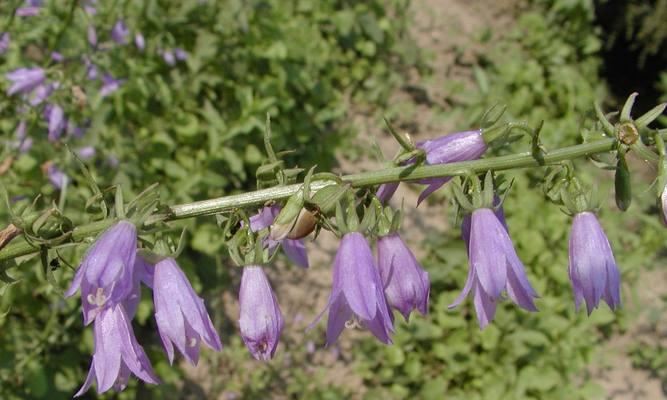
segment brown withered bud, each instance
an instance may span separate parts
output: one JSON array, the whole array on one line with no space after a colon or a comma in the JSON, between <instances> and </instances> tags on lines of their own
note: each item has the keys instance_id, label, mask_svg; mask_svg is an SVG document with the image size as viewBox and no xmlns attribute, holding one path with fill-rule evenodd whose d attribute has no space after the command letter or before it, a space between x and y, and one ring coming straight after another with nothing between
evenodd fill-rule
<instances>
[{"instance_id":1,"label":"brown withered bud","mask_svg":"<svg viewBox=\"0 0 667 400\"><path fill-rule=\"evenodd\" d=\"M86 94L81 87L75 85L75 86L72 87L72 94L75 100L78 107L82 110L86 107L87 101L87 96Z\"/></svg>"},{"instance_id":2,"label":"brown withered bud","mask_svg":"<svg viewBox=\"0 0 667 400\"><path fill-rule=\"evenodd\" d=\"M288 232L287 237L289 239L300 239L305 237L309 235L315 229L316 223L316 218L314 214L302 207L295 223L290 231Z\"/></svg>"},{"instance_id":3,"label":"brown withered bud","mask_svg":"<svg viewBox=\"0 0 667 400\"><path fill-rule=\"evenodd\" d=\"M622 123L618 128L618 137L621 142L626 145L631 145L635 143L639 138L639 134L636 128L632 122Z\"/></svg>"},{"instance_id":4,"label":"brown withered bud","mask_svg":"<svg viewBox=\"0 0 667 400\"><path fill-rule=\"evenodd\" d=\"M304 208L301 208L297 216L283 223L275 222L271 227L270 237L274 240L293 239L300 239L308 235L315 229L316 219L314 214Z\"/></svg>"},{"instance_id":5,"label":"brown withered bud","mask_svg":"<svg viewBox=\"0 0 667 400\"><path fill-rule=\"evenodd\" d=\"M10 223L4 230L0 230L0 249L4 248L10 241L21 234L21 229Z\"/></svg>"},{"instance_id":6,"label":"brown withered bud","mask_svg":"<svg viewBox=\"0 0 667 400\"><path fill-rule=\"evenodd\" d=\"M14 158L13 156L8 156L8 157L1 161L0 162L0 176L4 174L10 169L12 164L13 164Z\"/></svg>"}]
</instances>

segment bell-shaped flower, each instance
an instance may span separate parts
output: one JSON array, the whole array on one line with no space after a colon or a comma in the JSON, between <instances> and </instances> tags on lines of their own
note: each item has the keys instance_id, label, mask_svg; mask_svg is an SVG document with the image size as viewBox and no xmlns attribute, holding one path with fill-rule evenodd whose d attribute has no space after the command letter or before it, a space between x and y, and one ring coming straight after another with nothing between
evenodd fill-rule
<instances>
[{"instance_id":1,"label":"bell-shaped flower","mask_svg":"<svg viewBox=\"0 0 667 400\"><path fill-rule=\"evenodd\" d=\"M48 105L45 109L44 115L48 123L48 141L54 141L59 139L65 129L66 125L66 121L63 109L57 105Z\"/></svg>"},{"instance_id":2,"label":"bell-shaped flower","mask_svg":"<svg viewBox=\"0 0 667 400\"><path fill-rule=\"evenodd\" d=\"M394 331L392 317L387 304L380 275L374 261L371 249L365 237L360 232L350 232L343 236L333 265L333 287L326 307L311 325L311 329L320 320L325 311L329 310L326 338L326 345L334 343L348 322L354 317L358 323L366 327L382 342L386 344L392 343L390 336Z\"/></svg>"},{"instance_id":3,"label":"bell-shaped flower","mask_svg":"<svg viewBox=\"0 0 667 400\"><path fill-rule=\"evenodd\" d=\"M135 46L136 46L138 50L143 51L145 48L145 39L143 35L139 32L137 33L136 33L134 38Z\"/></svg>"},{"instance_id":4,"label":"bell-shaped flower","mask_svg":"<svg viewBox=\"0 0 667 400\"><path fill-rule=\"evenodd\" d=\"M275 295L267 278L262 268L258 266L245 266L243 270L239 294L239 301L240 313L239 324L241 335L246 346L255 359L266 361L273 358L284 326L284 319Z\"/></svg>"},{"instance_id":5,"label":"bell-shaped flower","mask_svg":"<svg viewBox=\"0 0 667 400\"><path fill-rule=\"evenodd\" d=\"M574 216L569 241L569 275L573 289L575 301L575 305L578 310L582 300L586 303L588 315L598 306L600 299L604 299L613 311L621 306L620 293L620 274L608 240L594 213L590 212L580 212Z\"/></svg>"},{"instance_id":6,"label":"bell-shaped flower","mask_svg":"<svg viewBox=\"0 0 667 400\"><path fill-rule=\"evenodd\" d=\"M485 153L487 146L482 134L479 130L452 133L438 138L417 143L416 148L423 150L425 154L427 165L434 165L466 161L478 159ZM417 204L419 205L423 200L450 180L451 176L441 178L431 178L418 180L417 183L429 185L420 195ZM383 204L389 201L398 187L399 183L388 183L380 186L376 194L378 198ZM404 163L404 165L414 164L415 160L412 159Z\"/></svg>"},{"instance_id":7,"label":"bell-shaped flower","mask_svg":"<svg viewBox=\"0 0 667 400\"><path fill-rule=\"evenodd\" d=\"M156 319L159 333L170 362L173 363L174 355L174 344L179 351L193 366L198 363L200 343L202 342L212 349L218 351L222 349L221 342L204 305L204 301L196 293L183 272L173 258L166 258L155 265L153 279L153 291Z\"/></svg>"},{"instance_id":8,"label":"bell-shaped flower","mask_svg":"<svg viewBox=\"0 0 667 400\"><path fill-rule=\"evenodd\" d=\"M286 256L297 265L306 268L310 267L305 246L302 240L296 239L290 239L274 240L266 235L264 244L272 253L280 243ZM281 207L277 205L271 205L263 208L259 213L249 217L250 227L252 231L256 232L271 226L280 212Z\"/></svg>"},{"instance_id":9,"label":"bell-shaped flower","mask_svg":"<svg viewBox=\"0 0 667 400\"><path fill-rule=\"evenodd\" d=\"M97 384L97 393L103 393L112 388L117 391L123 390L126 386L131 372L146 383L158 384L159 382L152 368L151 364L142 347L137 341L132 328L130 319L121 303L105 308L97 317L94 324L94 353L90 369L84 384L74 396L78 397L85 393L95 380Z\"/></svg>"},{"instance_id":10,"label":"bell-shaped flower","mask_svg":"<svg viewBox=\"0 0 667 400\"><path fill-rule=\"evenodd\" d=\"M378 266L388 304L399 311L407 321L412 310L418 309L423 315L427 314L430 286L429 275L420 265L413 254L397 233L393 233L377 239Z\"/></svg>"},{"instance_id":11,"label":"bell-shaped flower","mask_svg":"<svg viewBox=\"0 0 667 400\"><path fill-rule=\"evenodd\" d=\"M105 74L102 79L103 84L100 90L100 97L104 97L108 96L118 90L124 81L113 78L110 74Z\"/></svg>"},{"instance_id":12,"label":"bell-shaped flower","mask_svg":"<svg viewBox=\"0 0 667 400\"><path fill-rule=\"evenodd\" d=\"M111 34L112 40L118 44L123 45L127 44L130 33L129 29L123 20L118 20L114 25L112 29Z\"/></svg>"},{"instance_id":13,"label":"bell-shaped flower","mask_svg":"<svg viewBox=\"0 0 667 400\"><path fill-rule=\"evenodd\" d=\"M11 82L11 86L7 91L7 95L12 95L18 93L28 93L44 82L45 78L45 74L43 68L20 68L6 74L5 73L6 78Z\"/></svg>"},{"instance_id":14,"label":"bell-shaped flower","mask_svg":"<svg viewBox=\"0 0 667 400\"><path fill-rule=\"evenodd\" d=\"M94 25L88 25L87 30L87 39L90 46L95 47L97 46L98 40L97 33Z\"/></svg>"},{"instance_id":15,"label":"bell-shaped flower","mask_svg":"<svg viewBox=\"0 0 667 400\"><path fill-rule=\"evenodd\" d=\"M146 260L138 254L135 259L135 264L132 271L133 277L133 284L132 289L128 295L122 303L130 319L134 318L141 298L141 282L153 290L154 266L146 261Z\"/></svg>"},{"instance_id":16,"label":"bell-shaped flower","mask_svg":"<svg viewBox=\"0 0 667 400\"><path fill-rule=\"evenodd\" d=\"M478 323L482 329L491 322L495 314L497 302L502 299L502 292L506 291L509 298L516 304L529 311L537 311L533 299L538 297L528 280L523 266L516 253L504 223L504 217L500 217L491 208L481 208L474 211L469 217L469 223L464 221L463 228L463 235L468 247L469 265L468 276L463 290L449 308L453 308L459 305L472 290Z\"/></svg>"},{"instance_id":17,"label":"bell-shaped flower","mask_svg":"<svg viewBox=\"0 0 667 400\"><path fill-rule=\"evenodd\" d=\"M46 172L48 179L52 186L61 191L67 183L69 179L67 175L54 164L49 162L46 168Z\"/></svg>"},{"instance_id":18,"label":"bell-shaped flower","mask_svg":"<svg viewBox=\"0 0 667 400\"><path fill-rule=\"evenodd\" d=\"M91 247L87 252L66 294L66 298L72 296L80 289L81 293L84 323L86 325L93 321L102 310L123 302L133 289L133 268L135 264L137 244L137 235L135 226L129 221L122 220L104 232Z\"/></svg>"},{"instance_id":19,"label":"bell-shaped flower","mask_svg":"<svg viewBox=\"0 0 667 400\"><path fill-rule=\"evenodd\" d=\"M10 33L8 32L3 32L5 33L0 34L0 55L4 54L7 50L9 48L10 42Z\"/></svg>"}]
</instances>

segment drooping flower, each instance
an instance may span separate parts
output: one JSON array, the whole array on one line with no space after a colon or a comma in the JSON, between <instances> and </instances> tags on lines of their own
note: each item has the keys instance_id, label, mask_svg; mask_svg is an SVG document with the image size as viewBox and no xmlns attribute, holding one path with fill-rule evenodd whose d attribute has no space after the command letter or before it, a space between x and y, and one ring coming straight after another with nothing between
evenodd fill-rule
<instances>
[{"instance_id":1,"label":"drooping flower","mask_svg":"<svg viewBox=\"0 0 667 400\"><path fill-rule=\"evenodd\" d=\"M265 239L265 246L271 251L275 250L280 243L285 254L295 264L304 268L308 268L309 264L308 258L305 246L302 240L292 239L273 240L268 235ZM281 207L277 205L271 205L263 208L258 214L249 217L250 227L252 231L256 232L271 226L280 212Z\"/></svg>"},{"instance_id":2,"label":"drooping flower","mask_svg":"<svg viewBox=\"0 0 667 400\"><path fill-rule=\"evenodd\" d=\"M186 51L184 49L180 48L175 48L174 51L174 53L176 60L180 61L184 61L187 60L188 55Z\"/></svg>"},{"instance_id":3,"label":"drooping flower","mask_svg":"<svg viewBox=\"0 0 667 400\"><path fill-rule=\"evenodd\" d=\"M174 66L176 63L175 55L174 55L173 51L169 50L166 50L162 52L162 55L165 62L170 66Z\"/></svg>"},{"instance_id":4,"label":"drooping flower","mask_svg":"<svg viewBox=\"0 0 667 400\"><path fill-rule=\"evenodd\" d=\"M139 32L135 34L134 42L135 40L135 46L141 51L143 51L145 48L145 40L144 36L140 33Z\"/></svg>"},{"instance_id":5,"label":"drooping flower","mask_svg":"<svg viewBox=\"0 0 667 400\"><path fill-rule=\"evenodd\" d=\"M44 83L37 86L28 97L28 101L31 106L36 106L47 100L54 90L59 87L59 82L49 83L51 84Z\"/></svg>"},{"instance_id":6,"label":"drooping flower","mask_svg":"<svg viewBox=\"0 0 667 400\"><path fill-rule=\"evenodd\" d=\"M146 383L156 384L160 383L152 368L151 364L142 347L137 341L128 316L124 307L119 303L102 310L95 320L94 327L94 353L90 369L84 384L74 396L79 397L89 389L93 382L97 381L97 393L103 393L112 388L117 391L123 390L126 386L131 372Z\"/></svg>"},{"instance_id":7,"label":"drooping flower","mask_svg":"<svg viewBox=\"0 0 667 400\"><path fill-rule=\"evenodd\" d=\"M416 148L423 150L425 153L427 165L434 165L473 160L480 158L486 152L487 147L482 134L478 129L474 131L466 131L449 134L435 139L422 142L416 144ZM418 199L418 205L428 196L449 181L452 177L446 177L442 178L433 178L418 180L417 183L429 185L420 195ZM399 183L382 184L376 194L381 203L386 203L393 195ZM403 164L407 165L414 164L415 160L413 159Z\"/></svg>"},{"instance_id":8,"label":"drooping flower","mask_svg":"<svg viewBox=\"0 0 667 400\"><path fill-rule=\"evenodd\" d=\"M135 226L129 221L122 220L104 232L86 253L65 296L70 297L80 289L81 293L84 322L86 325L93 321L103 308L107 308L124 301L131 291L133 286L133 268L135 263L137 244L137 235Z\"/></svg>"},{"instance_id":9,"label":"drooping flower","mask_svg":"<svg viewBox=\"0 0 667 400\"><path fill-rule=\"evenodd\" d=\"M139 255L136 255L135 262L132 273L133 284L132 289L128 295L122 303L130 319L133 319L141 299L141 283L143 283L150 288L153 289L154 266L147 262L144 258Z\"/></svg>"},{"instance_id":10,"label":"drooping flower","mask_svg":"<svg viewBox=\"0 0 667 400\"><path fill-rule=\"evenodd\" d=\"M378 266L388 304L399 311L407 321L412 310L418 309L423 315L427 314L430 286L429 275L420 265L410 250L397 233L393 233L379 238L377 244Z\"/></svg>"},{"instance_id":11,"label":"drooping flower","mask_svg":"<svg viewBox=\"0 0 667 400\"><path fill-rule=\"evenodd\" d=\"M67 184L69 177L63 172L53 163L49 163L46 169L46 173L49 181L56 189L61 190Z\"/></svg>"},{"instance_id":12,"label":"drooping flower","mask_svg":"<svg viewBox=\"0 0 667 400\"><path fill-rule=\"evenodd\" d=\"M173 258L166 258L154 265L153 290L155 310L155 316L161 340L167 353L170 363L173 363L174 355L174 345L185 358L193 365L197 364L199 357L199 349L201 341L211 349L219 351L223 348L204 305L204 301L197 295L186 277Z\"/></svg>"},{"instance_id":13,"label":"drooping flower","mask_svg":"<svg viewBox=\"0 0 667 400\"><path fill-rule=\"evenodd\" d=\"M123 81L115 79L109 74L105 74L103 78L103 84L100 90L101 97L105 97L113 93L119 89Z\"/></svg>"},{"instance_id":14,"label":"drooping flower","mask_svg":"<svg viewBox=\"0 0 667 400\"><path fill-rule=\"evenodd\" d=\"M18 149L20 153L25 153L31 149L33 142L33 138L27 137L26 133L27 129L27 124L25 120L21 120L17 126L15 130L15 135L16 141L14 142L12 147Z\"/></svg>"},{"instance_id":15,"label":"drooping flower","mask_svg":"<svg viewBox=\"0 0 667 400\"><path fill-rule=\"evenodd\" d=\"M64 61L65 59L64 55L62 53L54 51L54 52L51 53L51 58L54 62L58 62L59 63Z\"/></svg>"},{"instance_id":16,"label":"drooping flower","mask_svg":"<svg viewBox=\"0 0 667 400\"><path fill-rule=\"evenodd\" d=\"M0 35L0 55L4 54L7 50L9 48L10 42L10 34L9 32L5 32L1 34Z\"/></svg>"},{"instance_id":17,"label":"drooping flower","mask_svg":"<svg viewBox=\"0 0 667 400\"><path fill-rule=\"evenodd\" d=\"M121 45L124 45L128 43L128 38L130 34L129 28L122 19L116 22L113 27L111 33L112 40Z\"/></svg>"},{"instance_id":18,"label":"drooping flower","mask_svg":"<svg viewBox=\"0 0 667 400\"><path fill-rule=\"evenodd\" d=\"M620 274L608 240L594 213L586 211L576 214L573 220L569 241L569 275L573 289L577 311L583 299L586 303L588 315L598 306L600 299L604 299L611 309L614 310L621 306L620 295Z\"/></svg>"},{"instance_id":19,"label":"drooping flower","mask_svg":"<svg viewBox=\"0 0 667 400\"><path fill-rule=\"evenodd\" d=\"M84 55L83 60L84 64L86 67L86 75L89 80L96 80L99 76L99 71L98 67L94 64L90 58Z\"/></svg>"},{"instance_id":20,"label":"drooping flower","mask_svg":"<svg viewBox=\"0 0 667 400\"><path fill-rule=\"evenodd\" d=\"M86 146L81 148L76 151L77 155L83 160L88 160L95 156L96 152L95 148L92 146Z\"/></svg>"},{"instance_id":21,"label":"drooping flower","mask_svg":"<svg viewBox=\"0 0 667 400\"><path fill-rule=\"evenodd\" d=\"M88 0L84 2L84 9L88 15L96 15L97 13L96 4L97 6L97 0Z\"/></svg>"},{"instance_id":22,"label":"drooping flower","mask_svg":"<svg viewBox=\"0 0 667 400\"><path fill-rule=\"evenodd\" d=\"M469 222L464 222L462 231L468 247L469 265L468 276L463 290L449 308L453 308L459 305L472 290L476 313L479 325L482 329L491 322L495 314L497 303L501 298L502 291L506 291L509 298L516 304L529 311L537 311L533 299L538 297L528 280L523 266L516 253L503 220L490 208L481 208L474 211L469 217Z\"/></svg>"},{"instance_id":23,"label":"drooping flower","mask_svg":"<svg viewBox=\"0 0 667 400\"><path fill-rule=\"evenodd\" d=\"M47 120L48 124L48 141L54 141L60 138L66 126L66 121L63 109L58 105L50 105L45 108L44 116Z\"/></svg>"},{"instance_id":24,"label":"drooping flower","mask_svg":"<svg viewBox=\"0 0 667 400\"><path fill-rule=\"evenodd\" d=\"M15 15L19 17L28 17L38 15L40 10L40 7L36 6L23 6L25 7L20 7L16 9L16 11Z\"/></svg>"},{"instance_id":25,"label":"drooping flower","mask_svg":"<svg viewBox=\"0 0 667 400\"><path fill-rule=\"evenodd\" d=\"M28 93L44 82L45 78L45 74L43 68L19 68L5 75L12 83L7 92L8 95L12 95L18 93Z\"/></svg>"},{"instance_id":26,"label":"drooping flower","mask_svg":"<svg viewBox=\"0 0 667 400\"><path fill-rule=\"evenodd\" d=\"M324 312L328 310L328 318L326 338L326 345L334 343L349 320L354 317L357 321L367 328L382 342L386 344L392 343L390 335L394 331L392 318L386 300L380 275L376 267L370 247L365 237L360 232L350 232L343 236L334 262L332 291L325 309L310 326L314 326L321 318Z\"/></svg>"},{"instance_id":27,"label":"drooping flower","mask_svg":"<svg viewBox=\"0 0 667 400\"><path fill-rule=\"evenodd\" d=\"M241 335L246 346L255 359L266 361L273 358L284 326L284 319L271 285L262 268L258 266L245 266L243 270L239 295L239 303L240 311L239 324Z\"/></svg>"},{"instance_id":28,"label":"drooping flower","mask_svg":"<svg viewBox=\"0 0 667 400\"><path fill-rule=\"evenodd\" d=\"M93 47L97 46L98 40L96 30L94 26L92 25L88 25L87 30L87 39L89 44Z\"/></svg>"},{"instance_id":29,"label":"drooping flower","mask_svg":"<svg viewBox=\"0 0 667 400\"><path fill-rule=\"evenodd\" d=\"M400 183L397 182L393 183L381 184L376 193L376 196L381 203L385 204L392 198L398 187Z\"/></svg>"}]
</instances>

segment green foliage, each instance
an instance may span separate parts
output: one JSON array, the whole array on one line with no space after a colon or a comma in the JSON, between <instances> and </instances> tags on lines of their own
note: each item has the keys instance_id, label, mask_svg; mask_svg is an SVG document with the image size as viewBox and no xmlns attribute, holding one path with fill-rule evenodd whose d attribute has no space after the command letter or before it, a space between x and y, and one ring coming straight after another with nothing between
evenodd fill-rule
<instances>
[{"instance_id":1,"label":"green foliage","mask_svg":"<svg viewBox=\"0 0 667 400\"><path fill-rule=\"evenodd\" d=\"M170 204L220 196L254 188L254 171L263 160L262 137L266 115L271 115L274 146L297 151L288 160L297 165L318 165L322 170L332 166L334 152L355 134L346 118L350 104L381 105L402 79L402 70L418 63L418 53L408 40L404 1L350 3L345 1L291 1L267 0L184 1L150 0L141 2L98 2L96 15L87 14L79 2L46 2L37 17L9 18L18 1L0 3L0 29L11 32L11 46L0 62L0 74L25 66L46 66L49 80L62 82L48 101L63 106L70 125L86 128L81 138L71 132L55 143L46 141L46 122L42 115L44 104L26 111L19 96L0 96L1 160L10 160L9 169L1 173L1 185L12 196L26 196L13 205L14 211L29 204L41 193L35 204L38 209L56 202L76 224L95 220L97 212L85 213L86 202L94 195L87 178L63 143L76 152L85 146L94 146L97 154L85 164L102 188L120 184L128 200L152 183L159 182L161 201ZM0 397L4 399L25 398L68 398L80 387L89 366L92 341L90 330L81 327L78 297L65 301L34 258L7 272L19 282L0 288ZM221 232L211 220L182 222L191 230L181 264L214 311L213 321L228 321L221 304L221 293L234 288L232 274L220 255L223 248ZM165 384L153 389L133 382L121 398L153 395L157 398L177 398L183 375L167 367L150 312L150 297L144 297L134 328ZM59 254L73 266L62 266L52 273L61 289L67 286L87 246L63 248ZM100 76L107 73L123 82L119 90L104 98L100 95L101 81L87 79L84 55L97 66ZM249 396L267 391L273 375L259 368L246 387L232 388ZM17 152L12 133L20 119L25 119L34 145L28 153ZM47 162L55 164L71 178L66 191L58 192L47 182ZM111 42L110 29L122 17L132 33L126 46ZM188 59L169 66L162 53L178 48L186 50ZM294 373L283 393L296 393L298 383L312 380L312 376ZM99 43L95 51L86 41L86 27L95 26ZM231 347L236 356L229 362L250 358L237 340ZM140 31L146 39L145 51L135 47L132 36ZM63 63L49 62L50 51L60 51L67 60ZM0 206L0 226L5 226L10 216L4 205ZM9 87L3 77L0 86L3 92ZM234 332L232 324L219 330ZM308 382L314 393L322 390ZM113 190L103 194L113 200ZM49 260L58 256L51 251Z\"/></svg>"},{"instance_id":2,"label":"green foliage","mask_svg":"<svg viewBox=\"0 0 667 400\"><path fill-rule=\"evenodd\" d=\"M451 231L428 237L428 255L422 260L431 277L431 303L428 318L416 317L408 323L399 322L394 346L382 347L372 340L365 342L363 351L358 353L359 370L370 389L365 398L419 399L587 399L603 396L602 389L590 379L587 370L604 338L627 326L632 319L634 310L611 313L604 304L588 318L583 310L576 314L567 272L570 219L557 207L547 202L538 183L543 179L542 172L536 170L509 174L515 182L504 206L513 242L540 297L536 302L540 313L529 313L507 301L499 307L494 322L481 332L478 327L471 301L467 300L456 311L446 309L464 285L468 268L465 248L457 231ZM497 102L506 103L510 121L518 116L532 126L546 120L541 137L546 146L573 144L580 140L582 115L592 114L592 104L606 92L598 75L600 42L593 24L593 8L589 1L549 1L525 11L518 18L516 27L478 58L481 66L475 70L476 90L461 90L466 82L451 82L452 101L459 106L452 118L474 125L487 108ZM604 200L601 220L614 249L624 280L623 297L628 301L639 269L652 264L650 255L662 248L663 227L659 224L651 196L641 196L627 213L619 214L613 205L612 176L578 162L583 180L597 187L600 199ZM640 192L647 189L648 184L635 172L633 182ZM530 149L527 138L514 146L512 150Z\"/></svg>"}]
</instances>

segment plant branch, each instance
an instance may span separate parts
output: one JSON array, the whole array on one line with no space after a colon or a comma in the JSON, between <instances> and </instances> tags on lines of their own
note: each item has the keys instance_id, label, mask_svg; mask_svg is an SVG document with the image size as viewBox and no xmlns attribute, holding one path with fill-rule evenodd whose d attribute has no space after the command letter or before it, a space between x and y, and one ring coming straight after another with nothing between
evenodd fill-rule
<instances>
[{"instance_id":1,"label":"plant branch","mask_svg":"<svg viewBox=\"0 0 667 400\"><path fill-rule=\"evenodd\" d=\"M464 175L471 172L476 173L543 166L614 150L617 145L617 139L607 138L591 142L557 149L544 154L542 160L537 160L531 152L447 164L397 167L342 176L341 180L355 188L369 187L385 183ZM170 206L163 220L170 221L227 212L236 209L262 205L269 201L286 199L297 192L302 184L283 185L246 193L189 203ZM72 233L70 241L75 242L97 234L113 224L115 220L104 220L76 227ZM37 248L26 241L10 244L0 251L0 262L39 252ZM311 190L316 191L324 187L335 183L332 179L311 182ZM667 132L660 132L663 138L667 139Z\"/></svg>"}]
</instances>

